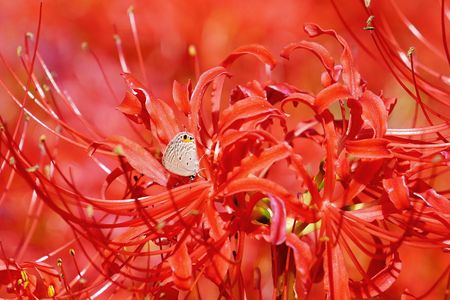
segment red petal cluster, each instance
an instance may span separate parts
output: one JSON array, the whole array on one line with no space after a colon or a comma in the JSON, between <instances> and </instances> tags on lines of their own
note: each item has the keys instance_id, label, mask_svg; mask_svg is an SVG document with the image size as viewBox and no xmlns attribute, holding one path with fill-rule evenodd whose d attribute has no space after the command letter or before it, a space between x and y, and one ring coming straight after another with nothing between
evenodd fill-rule
<instances>
[{"instance_id":1,"label":"red petal cluster","mask_svg":"<svg viewBox=\"0 0 450 300\"><path fill-rule=\"evenodd\" d=\"M10 93L20 110L19 123L28 124L30 117L53 133L57 141L40 140L41 160L35 163L22 148L27 126L11 128L2 118L1 145L2 169L23 179L43 202L62 218L73 233L73 247L86 256L85 268L79 269L77 259L71 260L77 272L72 281L68 280L61 259L56 267L42 262L51 256L32 262L16 260L0 251L0 285L6 287L6 293L20 297L82 297L101 294L111 286L129 292L138 297L197 296L200 282L208 280L218 287L219 295L231 299L243 299L262 294L260 267L246 265L251 255L251 243L258 242L266 244L271 252L273 297L307 299L319 286L328 299L372 298L385 295L398 279L403 266L399 251L405 246L449 250L450 206L446 190L440 190L433 185L441 173L448 172L448 143L444 131L449 129L448 120L438 125L408 129L391 129L387 121L397 101L370 89L358 71L347 41L335 31L308 24L303 28L310 38L325 37L335 42L343 49L337 59L320 43L309 40L289 44L281 52L281 58L288 59L301 48L313 54L323 66L323 73L317 80L323 86L319 92L312 92L281 80L253 78L246 83L233 82L233 68L245 54L257 58L269 79L279 63L273 54L261 45L241 46L227 56L220 65L206 70L196 79L183 83L173 81L172 99L161 100L124 67L125 95L117 107L141 141L119 135L104 137L85 120L69 97L62 92L37 51L28 53L23 59L30 68L27 84L19 83L27 93L35 88L44 91L33 70L33 63L39 64L51 86L45 87L54 94L39 93L31 98L60 129L54 129L22 101ZM80 191L71 173L58 164L58 154L51 147L61 139L88 152L96 166L106 172L99 197ZM167 173L161 162L161 155L172 138L180 131L189 131L194 135L200 160L200 175L193 180ZM68 124L56 104L55 97L64 101L90 133L82 134ZM318 150L313 158L306 156L308 146ZM249 277L255 284L245 284ZM75 250L71 249L70 256L75 257Z\"/></svg>"}]
</instances>

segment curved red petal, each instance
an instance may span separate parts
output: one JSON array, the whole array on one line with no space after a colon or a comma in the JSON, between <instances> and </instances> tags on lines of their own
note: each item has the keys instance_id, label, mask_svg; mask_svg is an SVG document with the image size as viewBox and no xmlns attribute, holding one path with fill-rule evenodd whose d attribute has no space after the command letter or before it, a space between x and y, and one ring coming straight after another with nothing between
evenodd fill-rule
<instances>
[{"instance_id":1,"label":"curved red petal","mask_svg":"<svg viewBox=\"0 0 450 300\"><path fill-rule=\"evenodd\" d=\"M375 137L382 137L386 133L387 127L387 120L388 114L385 106L382 99L371 91L365 90L358 102L362 105L362 117L373 129L375 133Z\"/></svg>"},{"instance_id":2,"label":"curved red petal","mask_svg":"<svg viewBox=\"0 0 450 300\"><path fill-rule=\"evenodd\" d=\"M339 73L335 73L335 63L334 59L326 48L319 44L314 42L306 41L302 41L298 42L292 43L284 47L280 55L288 60L293 51L297 49L305 49L310 51L319 58L321 62L327 71L330 77L336 82L338 78Z\"/></svg>"},{"instance_id":3,"label":"curved red petal","mask_svg":"<svg viewBox=\"0 0 450 300\"><path fill-rule=\"evenodd\" d=\"M312 284L310 276L310 270L312 265L313 259L313 253L311 248L309 244L301 239L296 235L292 233L288 233L286 236L286 244L293 250L294 258L296 269L299 275L301 275L296 278L300 278L303 292L307 292Z\"/></svg>"},{"instance_id":4,"label":"curved red petal","mask_svg":"<svg viewBox=\"0 0 450 300\"><path fill-rule=\"evenodd\" d=\"M226 188L223 193L229 195L235 194L240 192L244 192L257 191L268 194L271 194L278 197L284 198L284 199L293 197L286 189L270 180L261 178L251 177L246 178L240 178L232 181L227 184Z\"/></svg>"},{"instance_id":5,"label":"curved red petal","mask_svg":"<svg viewBox=\"0 0 450 300\"><path fill-rule=\"evenodd\" d=\"M269 167L277 161L287 158L291 154L289 146L285 144L281 144L265 149L259 156L254 155L247 157L242 160L241 164L237 170L229 176L228 180L232 180L238 178L246 177L251 174L259 170L262 170Z\"/></svg>"},{"instance_id":6,"label":"curved red petal","mask_svg":"<svg viewBox=\"0 0 450 300\"><path fill-rule=\"evenodd\" d=\"M227 234L224 223L215 210L211 205L207 205L205 212L207 223L211 227L210 234L213 240L221 244L217 246L217 247L213 245L212 257L211 262L206 269L206 273L207 277L217 284L220 285L223 281L229 269L230 265L229 260L231 257L231 246L229 238L223 239L223 237Z\"/></svg>"},{"instance_id":7,"label":"curved red petal","mask_svg":"<svg viewBox=\"0 0 450 300\"><path fill-rule=\"evenodd\" d=\"M99 145L104 145L108 146L113 149L119 146L122 148L123 154L127 159L130 165L137 171L145 175L159 184L164 186L167 184L168 176L164 168L158 160L157 160L146 150L141 145L122 136L111 136L104 141L95 143Z\"/></svg>"},{"instance_id":8,"label":"curved red petal","mask_svg":"<svg viewBox=\"0 0 450 300\"><path fill-rule=\"evenodd\" d=\"M142 109L142 105L138 98L132 93L130 91L126 91L125 97L122 101L116 108L120 111L125 114L132 115L138 115L140 114Z\"/></svg>"},{"instance_id":9,"label":"curved red petal","mask_svg":"<svg viewBox=\"0 0 450 300\"><path fill-rule=\"evenodd\" d=\"M272 136L269 132L261 130L244 131L232 130L231 129L229 130L223 134L220 140L220 146L222 149L226 149L227 147L231 146L242 139L249 138L253 137L254 138L270 142L271 144L275 144L278 142L277 141L274 136Z\"/></svg>"},{"instance_id":10,"label":"curved red petal","mask_svg":"<svg viewBox=\"0 0 450 300\"><path fill-rule=\"evenodd\" d=\"M335 102L339 100L343 100L353 96L352 95L346 86L339 83L335 83L320 91L317 95L314 104L318 112L322 112Z\"/></svg>"},{"instance_id":11,"label":"curved red petal","mask_svg":"<svg viewBox=\"0 0 450 300\"><path fill-rule=\"evenodd\" d=\"M94 205L117 214L124 213L122 214L129 215L128 210L132 210L136 208L136 201L138 201L140 206L144 207L147 206L158 205L158 207L152 207L152 209L148 210L148 215L155 218L172 212L174 208L174 203L177 205L178 209L182 209L182 205L186 205L192 203L192 199L201 200L205 193L212 185L206 181L199 181L191 184L186 184L158 194L150 196L141 197L137 199L133 198L125 199L101 199L89 197L85 197L87 201L88 201Z\"/></svg>"},{"instance_id":12,"label":"curved red petal","mask_svg":"<svg viewBox=\"0 0 450 300\"><path fill-rule=\"evenodd\" d=\"M191 132L193 132L195 136L199 136L198 131L199 122L201 106L204 94L209 85L219 76L230 75L224 67L215 67L206 71L200 76L198 81L192 93L190 100L190 114L191 112L190 124L189 122Z\"/></svg>"},{"instance_id":13,"label":"curved red petal","mask_svg":"<svg viewBox=\"0 0 450 300\"><path fill-rule=\"evenodd\" d=\"M410 206L409 193L409 189L406 184L404 175L403 176L395 177L383 179L382 183L385 190L388 194L389 198L396 208L400 210L408 208Z\"/></svg>"},{"instance_id":14,"label":"curved red petal","mask_svg":"<svg viewBox=\"0 0 450 300\"><path fill-rule=\"evenodd\" d=\"M354 64L353 58L348 43L339 35L333 30L324 30L315 24L306 24L304 27L305 31L310 37L314 37L323 34L327 34L332 36L340 43L343 48L343 51L340 58L343 69L342 72L342 77L344 82L349 89L351 95L355 98L359 98L362 93L361 82L361 78L359 72L355 69Z\"/></svg>"},{"instance_id":15,"label":"curved red petal","mask_svg":"<svg viewBox=\"0 0 450 300\"><path fill-rule=\"evenodd\" d=\"M5 263L3 259L0 259L0 284L3 285L7 285L12 282L20 278L20 271L15 265L10 263L12 262L8 262L8 264Z\"/></svg>"},{"instance_id":16,"label":"curved red petal","mask_svg":"<svg viewBox=\"0 0 450 300\"><path fill-rule=\"evenodd\" d=\"M442 123L442 124L424 127L406 128L400 128L396 129L392 128L387 129L386 135L401 136L423 135L435 133L442 131L447 130L450 128L450 123Z\"/></svg>"},{"instance_id":17,"label":"curved red petal","mask_svg":"<svg viewBox=\"0 0 450 300\"><path fill-rule=\"evenodd\" d=\"M450 215L450 200L436 192L434 189L429 189L423 193L421 193L421 195L426 203L433 208L439 212L442 213Z\"/></svg>"},{"instance_id":18,"label":"curved red petal","mask_svg":"<svg viewBox=\"0 0 450 300\"><path fill-rule=\"evenodd\" d=\"M178 288L184 290L188 290L192 287L193 283L192 268L192 263L190 255L189 255L185 240L177 244L178 248L168 259L169 265L173 273L172 277L175 284Z\"/></svg>"},{"instance_id":19,"label":"curved red petal","mask_svg":"<svg viewBox=\"0 0 450 300\"><path fill-rule=\"evenodd\" d=\"M131 92L127 91L122 101L116 108L124 114L131 120L136 123L145 125L147 129L150 129L150 117L146 107L147 97L144 90L135 89Z\"/></svg>"},{"instance_id":20,"label":"curved red petal","mask_svg":"<svg viewBox=\"0 0 450 300\"><path fill-rule=\"evenodd\" d=\"M264 87L265 92L267 101L273 105L281 101L285 98L294 93L296 93L300 92L300 90L294 86L291 85L287 83L282 82L280 83L275 83L269 84Z\"/></svg>"},{"instance_id":21,"label":"curved red petal","mask_svg":"<svg viewBox=\"0 0 450 300\"><path fill-rule=\"evenodd\" d=\"M349 279L343 255L341 249L338 244L331 243L331 239L327 241L326 248L324 255L324 288L327 292L327 299L337 300L341 300L350 299Z\"/></svg>"},{"instance_id":22,"label":"curved red petal","mask_svg":"<svg viewBox=\"0 0 450 300\"><path fill-rule=\"evenodd\" d=\"M332 198L336 181L336 161L338 160L337 153L337 133L335 129L333 115L327 110L321 114L322 120L322 125L324 130L326 141L326 152L325 167L324 190L323 199L329 202Z\"/></svg>"},{"instance_id":23,"label":"curved red petal","mask_svg":"<svg viewBox=\"0 0 450 300\"><path fill-rule=\"evenodd\" d=\"M179 110L186 114L190 113L189 112L189 105L190 91L189 93L191 82L190 84L190 80L186 85L182 84L175 80L173 83L173 87L172 94L175 105L177 106Z\"/></svg>"},{"instance_id":24,"label":"curved red petal","mask_svg":"<svg viewBox=\"0 0 450 300\"><path fill-rule=\"evenodd\" d=\"M304 181L310 194L311 194L312 204L314 204L318 206L320 206L322 202L322 199L317 186L315 182L312 179L305 168L303 159L300 155L296 154L291 156L291 159L293 163L292 166L297 170L298 174Z\"/></svg>"},{"instance_id":25,"label":"curved red petal","mask_svg":"<svg viewBox=\"0 0 450 300\"><path fill-rule=\"evenodd\" d=\"M252 177L242 178L236 179L230 182L224 187L221 188L220 196L231 195L243 192L251 192L255 191L263 193L267 195L271 194L285 201L286 207L290 214L307 222L317 222L318 214L316 210L308 208L293 195L280 185L270 180L262 178Z\"/></svg>"},{"instance_id":26,"label":"curved red petal","mask_svg":"<svg viewBox=\"0 0 450 300\"><path fill-rule=\"evenodd\" d=\"M236 121L243 120L259 116L263 117L268 114L282 116L283 114L264 99L257 97L248 97L237 102L223 111L219 120L219 128L222 133L227 129L231 127Z\"/></svg>"},{"instance_id":27,"label":"curved red petal","mask_svg":"<svg viewBox=\"0 0 450 300\"><path fill-rule=\"evenodd\" d=\"M379 159L377 160L362 160L355 171L353 177L345 191L344 198L344 203L347 204L363 190L372 180L379 171L383 164L383 159Z\"/></svg>"},{"instance_id":28,"label":"curved red petal","mask_svg":"<svg viewBox=\"0 0 450 300\"><path fill-rule=\"evenodd\" d=\"M389 211L389 207L387 208L384 207L380 205L373 205L375 206L366 207L359 209L346 212L344 213L346 214L350 214L364 221L368 222L372 222L376 220L382 220L385 218L385 214L393 213L394 212L394 208L392 207Z\"/></svg>"},{"instance_id":29,"label":"curved red petal","mask_svg":"<svg viewBox=\"0 0 450 300\"><path fill-rule=\"evenodd\" d=\"M145 89L144 85L131 74L129 73L125 73L125 72L120 75L124 78L125 82L129 89L133 90L136 89Z\"/></svg>"},{"instance_id":30,"label":"curved red petal","mask_svg":"<svg viewBox=\"0 0 450 300\"><path fill-rule=\"evenodd\" d=\"M211 259L211 263L206 267L205 275L216 284L219 285L223 283L226 277L228 271L230 267L229 259L231 258L231 249L230 240L226 239L223 243L220 249L220 253L215 254Z\"/></svg>"},{"instance_id":31,"label":"curved red petal","mask_svg":"<svg viewBox=\"0 0 450 300\"><path fill-rule=\"evenodd\" d=\"M122 103L116 108L125 114L133 121L139 123L144 123L147 129L150 129L150 121L149 110L151 98L149 94L142 84L132 75L128 73L121 74L125 81L129 89L126 93Z\"/></svg>"},{"instance_id":32,"label":"curved red petal","mask_svg":"<svg viewBox=\"0 0 450 300\"><path fill-rule=\"evenodd\" d=\"M271 209L273 214L272 214L270 226L270 241L274 244L279 245L285 242L286 238L286 209L283 201L276 197L269 194L270 204Z\"/></svg>"},{"instance_id":33,"label":"curved red petal","mask_svg":"<svg viewBox=\"0 0 450 300\"><path fill-rule=\"evenodd\" d=\"M264 47L260 45L256 44L252 44L250 45L246 45L239 47L233 51L225 59L221 64L225 68L229 67L235 60L244 55L253 55L264 64L268 65L272 69L276 66L276 61L272 54Z\"/></svg>"},{"instance_id":34,"label":"curved red petal","mask_svg":"<svg viewBox=\"0 0 450 300\"><path fill-rule=\"evenodd\" d=\"M315 103L316 100L313 96L306 93L294 93L282 100L281 105L281 110L285 112L285 105L286 105L291 102L295 105L299 102L303 103L312 108L310 109L316 110Z\"/></svg>"},{"instance_id":35,"label":"curved red petal","mask_svg":"<svg viewBox=\"0 0 450 300\"><path fill-rule=\"evenodd\" d=\"M364 280L360 281L351 281L349 285L351 290L352 296L358 298L370 298L378 296L380 293L384 292L392 286L398 278L402 267L402 263L398 253L394 252L388 265L370 278L370 283Z\"/></svg>"},{"instance_id":36,"label":"curved red petal","mask_svg":"<svg viewBox=\"0 0 450 300\"><path fill-rule=\"evenodd\" d=\"M393 156L391 152L389 151L388 146L390 142L388 140L380 138L372 138L374 139L351 140L347 140L345 143L345 147L348 153L356 157L363 158L374 159L385 158L389 158Z\"/></svg>"},{"instance_id":37,"label":"curved red petal","mask_svg":"<svg viewBox=\"0 0 450 300\"><path fill-rule=\"evenodd\" d=\"M170 141L176 134L180 132L180 128L174 113L172 109L168 104L163 101L159 99L154 99L149 109L150 113L150 117L152 122L155 126L152 127L152 129L162 145L167 145Z\"/></svg>"}]
</instances>

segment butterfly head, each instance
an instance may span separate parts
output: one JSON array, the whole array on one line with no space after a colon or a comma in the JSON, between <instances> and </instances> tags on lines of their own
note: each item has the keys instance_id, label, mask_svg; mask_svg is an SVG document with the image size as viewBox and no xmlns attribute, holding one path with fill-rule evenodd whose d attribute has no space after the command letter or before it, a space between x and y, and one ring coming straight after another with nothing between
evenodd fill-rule
<instances>
[{"instance_id":1,"label":"butterfly head","mask_svg":"<svg viewBox=\"0 0 450 300\"><path fill-rule=\"evenodd\" d=\"M180 135L180 141L184 143L193 143L194 141L194 137L191 135L187 133L182 133L184 134Z\"/></svg>"}]
</instances>

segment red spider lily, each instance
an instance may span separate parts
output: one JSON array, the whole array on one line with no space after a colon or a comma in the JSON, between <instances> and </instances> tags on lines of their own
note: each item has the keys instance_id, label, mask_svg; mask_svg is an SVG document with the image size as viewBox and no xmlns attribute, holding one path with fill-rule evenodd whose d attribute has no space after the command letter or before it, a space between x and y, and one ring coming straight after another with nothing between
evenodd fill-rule
<instances>
[{"instance_id":1,"label":"red spider lily","mask_svg":"<svg viewBox=\"0 0 450 300\"><path fill-rule=\"evenodd\" d=\"M40 138L41 160L36 166L23 148L27 127L11 129L2 118L2 170L9 170L10 176L19 175L52 210L62 217L72 231L74 247L86 256L84 267L78 268L80 256L69 250L76 273L69 281L61 259L53 268L41 263L59 252L32 263L16 262L3 253L0 283L18 297L96 297L108 293L119 297L126 292L136 297L201 297L201 282L207 278L218 287L217 295L228 298L263 297L261 283L265 276L255 264L250 269L245 266L252 241L260 240L271 248L273 297L294 298L314 297L316 286L323 282L323 293L332 299L384 297L397 281L403 266L399 255L401 247L410 246L448 250L449 205L446 193L435 188L434 183L448 168L447 123L412 129L391 129L387 122L396 101L370 90L356 68L348 43L333 30L326 30L309 23L304 29L310 37L331 36L343 49L338 61L319 43L306 41L290 44L282 52L282 57L289 58L295 49L305 49L317 56L325 69L319 80L324 87L314 94L286 82L257 79L227 87L233 63L243 55L251 55L263 63L268 79L277 63L272 54L259 44L239 47L223 60L221 65L201 73L196 84L173 82L173 101L159 100L129 72L124 56L120 54L127 90L123 101L117 108L127 117L141 142L136 142L122 135L104 137L83 118L75 104L60 88L37 51L26 51L22 58L29 74L25 84L10 70L26 94L22 101L6 88L10 96L27 116L48 128L57 139ZM58 161L59 138L91 153L93 162L107 173L100 196L95 198L80 190L71 173L64 170ZM161 164L161 154L173 136L184 129L195 135L201 167L200 176L193 181L168 173ZM55 99L64 101L66 105L63 109L73 113L87 128L85 135L70 126ZM308 144L323 151L310 160L301 147ZM296 110L309 109L309 115L298 120ZM32 100L41 111L24 104L26 100ZM52 129L48 122L55 122L63 131ZM42 75L50 85L44 88L39 79ZM43 73L33 70L34 62L39 65ZM446 267L440 280L449 272Z\"/></svg>"},{"instance_id":2,"label":"red spider lily","mask_svg":"<svg viewBox=\"0 0 450 300\"><path fill-rule=\"evenodd\" d=\"M324 167L323 181L324 185L322 199L317 204L323 213L319 238L326 241L325 246L320 247L324 254L324 282L331 298L344 299L351 296L364 298L375 296L387 290L399 275L401 264L397 250L401 243L428 244L444 249L446 244L448 223L443 215L432 221L425 211L436 209L439 205L424 207L423 198L417 194L418 183L423 184L422 179L413 176L414 172L411 168L404 168L405 164L411 164L411 158L404 155L404 148L412 147L413 140L404 140L397 144L394 134L387 136L387 118L390 102L366 89L354 67L353 59L346 42L333 31L321 29L314 25L307 25L305 29L311 37L325 33L334 36L344 48L341 59L343 84L336 82L338 77L330 73L336 66L324 49L313 44L299 44L287 47L284 56L288 57L290 52L296 48L305 48L313 52L320 58L328 72L329 79L325 81L327 86L314 97L303 95L290 95L284 101L301 101L313 108L323 127L323 136L327 151ZM416 162L422 168L436 168L435 162L430 161L432 156L446 165L446 158L441 155L442 147L446 149L447 144L437 143L426 148L439 148L429 153L420 152ZM347 124L344 113L341 121L335 121L328 108L334 102L341 99L346 99L350 117ZM365 271L354 254L350 242L369 256L378 267ZM344 263L343 249L363 278L360 282L350 280L350 285L346 284L349 278ZM413 231L422 231L422 225L431 223L436 230L427 231L432 237L418 236ZM401 234L392 234L391 224L405 231ZM379 219L373 215L369 217L359 213L367 210L378 215ZM383 227L372 222L377 219L383 222ZM336 193L337 187L344 188L344 192ZM345 110L344 104L340 102L341 110ZM373 248L374 252L370 253L367 248ZM410 191L409 187L413 188L417 192Z\"/></svg>"}]
</instances>

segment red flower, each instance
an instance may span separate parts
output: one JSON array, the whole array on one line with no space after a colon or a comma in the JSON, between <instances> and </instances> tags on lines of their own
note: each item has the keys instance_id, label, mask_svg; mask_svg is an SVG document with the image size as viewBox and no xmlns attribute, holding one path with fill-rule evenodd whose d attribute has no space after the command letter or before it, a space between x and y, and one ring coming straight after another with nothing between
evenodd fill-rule
<instances>
[{"instance_id":1,"label":"red flower","mask_svg":"<svg viewBox=\"0 0 450 300\"><path fill-rule=\"evenodd\" d=\"M331 299L386 297L395 287L405 266L400 252L407 246L448 251L450 207L446 192L435 183L448 171L447 117L424 104L420 92L426 93L434 100L445 105L445 92L420 76L410 55L410 75L403 74L415 87L414 98L428 123L425 127L416 127L417 113L412 128L398 129L389 127L388 120L394 114L397 101L371 89L358 70L349 43L333 30L325 30L314 24L307 24L304 29L310 38L330 37L343 49L338 60L322 43L309 40L289 44L280 52L283 58L290 59L298 49L306 50L318 58L325 71L315 79L320 89L314 93L301 84L292 84L277 73L278 60L265 47L254 44L239 47L228 55L219 66L212 67L187 83L173 82L172 99L162 100L131 73L120 40L116 38L122 72L127 88L123 100L117 107L134 133L106 136L88 121L72 99L65 93L37 51L39 35L34 45L28 36L21 58L27 71L27 80L22 82L11 67L6 69L25 93L17 98L0 77L0 82L20 110L16 124L1 117L1 175L8 179L0 201L12 199L13 179L18 175L32 190L29 221L35 216L15 253L4 249L0 258L0 285L5 287L4 295L20 297L76 297L121 296L167 298L184 297L200 298L213 282L216 296L236 299L277 297L306 299L325 295ZM180 131L189 131L195 138L200 165L199 175L194 180L169 173L161 164L161 157L171 139ZM46 218L37 198L61 218L73 237L55 251L53 242L47 255L31 262L23 260L39 221ZM67 153L66 143L89 154L94 164L82 166L82 175L100 186L96 194L79 185L77 175L66 169L60 156ZM53 134L54 138L40 137L38 161L26 146L29 120L35 121ZM395 43L389 44L388 32L371 23L365 29L373 30L376 46L389 59L398 59ZM235 67L243 55L255 58L264 65L261 77ZM134 14L131 9L129 15L142 73L147 83ZM413 297L411 292L399 285L405 297ZM437 125L428 112L445 121ZM269 259L272 272L261 270ZM114 89L106 78L106 83L114 96ZM283 68L290 69L290 64L283 60ZM449 273L447 267L437 281ZM396 69L389 68L398 79ZM192 47L189 53L197 59Z\"/></svg>"}]
</instances>

